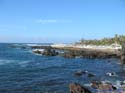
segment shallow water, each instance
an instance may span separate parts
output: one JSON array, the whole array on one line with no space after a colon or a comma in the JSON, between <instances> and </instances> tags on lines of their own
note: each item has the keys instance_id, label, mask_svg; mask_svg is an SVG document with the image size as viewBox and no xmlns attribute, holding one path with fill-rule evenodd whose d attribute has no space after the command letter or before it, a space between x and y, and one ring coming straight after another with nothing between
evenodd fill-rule
<instances>
[{"instance_id":1,"label":"shallow water","mask_svg":"<svg viewBox=\"0 0 125 93\"><path fill-rule=\"evenodd\" d=\"M120 73L121 71L121 69L119 63L119 59L95 59L79 58L74 58L70 59L57 56L53 57L49 57L37 55L33 54L30 49L25 49L15 48L9 47L13 44L0 44L0 93L70 93L67 91L69 91L68 87L69 83L73 82L77 82L83 85L84 84L89 84L91 80L97 79L102 80L108 80L113 82L117 80L122 80L125 78L123 77L118 76L116 77L109 77L104 74L107 72L113 72ZM78 70L86 70L97 75L93 78L88 78L88 77L83 75L83 76L80 77L74 76L74 72ZM108 60L112 61L110 62L108 62Z\"/></svg>"}]
</instances>

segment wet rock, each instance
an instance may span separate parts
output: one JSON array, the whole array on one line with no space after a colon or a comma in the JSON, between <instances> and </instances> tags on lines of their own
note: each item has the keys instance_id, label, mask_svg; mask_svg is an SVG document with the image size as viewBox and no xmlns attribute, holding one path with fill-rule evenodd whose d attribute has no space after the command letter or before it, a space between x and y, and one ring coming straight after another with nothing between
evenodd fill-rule
<instances>
[{"instance_id":1,"label":"wet rock","mask_svg":"<svg viewBox=\"0 0 125 93\"><path fill-rule=\"evenodd\" d=\"M100 84L98 89L98 93L112 93L113 91L114 90L112 85L110 84Z\"/></svg>"},{"instance_id":2,"label":"wet rock","mask_svg":"<svg viewBox=\"0 0 125 93\"><path fill-rule=\"evenodd\" d=\"M34 51L32 52L34 53L39 54L43 54L40 52L42 51L36 50Z\"/></svg>"},{"instance_id":3,"label":"wet rock","mask_svg":"<svg viewBox=\"0 0 125 93\"><path fill-rule=\"evenodd\" d=\"M125 85L125 80L121 82L121 85Z\"/></svg>"},{"instance_id":4,"label":"wet rock","mask_svg":"<svg viewBox=\"0 0 125 93\"><path fill-rule=\"evenodd\" d=\"M90 59L97 58L104 58L102 59L106 58L110 58L117 57L117 54L112 53L108 52L97 51L95 50L96 51L82 50L69 50L71 51L66 52L64 56L65 57L70 58L79 57L92 58Z\"/></svg>"},{"instance_id":5,"label":"wet rock","mask_svg":"<svg viewBox=\"0 0 125 93\"><path fill-rule=\"evenodd\" d=\"M42 55L49 56L57 56L58 55L58 51L57 53L54 49L47 48L49 49L45 49L43 53L42 54Z\"/></svg>"},{"instance_id":6,"label":"wet rock","mask_svg":"<svg viewBox=\"0 0 125 93\"><path fill-rule=\"evenodd\" d=\"M96 81L92 81L91 86L93 88L97 89L99 91L96 93L115 93L115 91L117 88L110 83L108 82L102 82Z\"/></svg>"},{"instance_id":7,"label":"wet rock","mask_svg":"<svg viewBox=\"0 0 125 93\"><path fill-rule=\"evenodd\" d=\"M69 85L70 93L93 93L85 87L80 85L81 84L74 83L72 83Z\"/></svg>"},{"instance_id":8,"label":"wet rock","mask_svg":"<svg viewBox=\"0 0 125 93\"><path fill-rule=\"evenodd\" d=\"M80 71L76 71L74 74L77 76L82 76L82 75L87 73L89 71L85 71L79 70Z\"/></svg>"},{"instance_id":9,"label":"wet rock","mask_svg":"<svg viewBox=\"0 0 125 93\"><path fill-rule=\"evenodd\" d=\"M70 58L75 58L76 56L75 52L73 51L68 51L64 53L63 56L63 57Z\"/></svg>"},{"instance_id":10,"label":"wet rock","mask_svg":"<svg viewBox=\"0 0 125 93\"><path fill-rule=\"evenodd\" d=\"M114 77L112 76L117 76L115 72L110 72L112 73L108 72L105 74L111 77L111 76Z\"/></svg>"},{"instance_id":11,"label":"wet rock","mask_svg":"<svg viewBox=\"0 0 125 93\"><path fill-rule=\"evenodd\" d=\"M91 83L91 87L95 89L98 89L100 84L102 83L98 81L92 81Z\"/></svg>"},{"instance_id":12,"label":"wet rock","mask_svg":"<svg viewBox=\"0 0 125 93\"><path fill-rule=\"evenodd\" d=\"M66 52L63 56L63 57L70 58L75 58L75 56L68 53L67 55Z\"/></svg>"},{"instance_id":13,"label":"wet rock","mask_svg":"<svg viewBox=\"0 0 125 93\"><path fill-rule=\"evenodd\" d=\"M97 75L90 73L88 73L88 77L95 77Z\"/></svg>"}]
</instances>

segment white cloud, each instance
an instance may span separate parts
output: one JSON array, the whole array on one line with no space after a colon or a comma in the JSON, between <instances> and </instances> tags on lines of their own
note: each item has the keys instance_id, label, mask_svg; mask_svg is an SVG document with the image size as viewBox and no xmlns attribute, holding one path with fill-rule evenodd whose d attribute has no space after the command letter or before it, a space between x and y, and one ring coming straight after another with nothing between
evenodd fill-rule
<instances>
[{"instance_id":1,"label":"white cloud","mask_svg":"<svg viewBox=\"0 0 125 93\"><path fill-rule=\"evenodd\" d=\"M41 19L40 19L35 22L40 23L57 23L58 21L54 19L45 20Z\"/></svg>"},{"instance_id":2,"label":"white cloud","mask_svg":"<svg viewBox=\"0 0 125 93\"><path fill-rule=\"evenodd\" d=\"M36 23L48 24L49 23L71 23L73 21L69 20L63 20L51 19L40 19L36 20Z\"/></svg>"}]
</instances>

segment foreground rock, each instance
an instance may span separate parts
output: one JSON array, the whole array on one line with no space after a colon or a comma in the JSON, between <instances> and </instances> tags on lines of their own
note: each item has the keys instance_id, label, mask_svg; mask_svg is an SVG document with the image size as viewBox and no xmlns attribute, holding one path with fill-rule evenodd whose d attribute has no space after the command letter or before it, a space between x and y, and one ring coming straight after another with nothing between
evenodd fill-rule
<instances>
[{"instance_id":1,"label":"foreground rock","mask_svg":"<svg viewBox=\"0 0 125 93\"><path fill-rule=\"evenodd\" d=\"M114 90L118 89L111 84L112 83L104 82L106 83L102 82L104 83L97 81L92 81L91 87L97 89L98 92L96 93L119 93L117 90L117 92Z\"/></svg>"},{"instance_id":2,"label":"foreground rock","mask_svg":"<svg viewBox=\"0 0 125 93\"><path fill-rule=\"evenodd\" d=\"M85 87L80 85L81 84L74 83L72 83L69 85L70 93L93 93Z\"/></svg>"},{"instance_id":3,"label":"foreground rock","mask_svg":"<svg viewBox=\"0 0 125 93\"><path fill-rule=\"evenodd\" d=\"M70 93L125 93L125 82L124 84L120 84L122 85L118 87L117 85L114 85L109 82L105 81L92 81L91 84L91 86L87 87L81 85L77 83L73 83L69 84L69 89ZM91 90L92 88L96 90L95 91Z\"/></svg>"},{"instance_id":4,"label":"foreground rock","mask_svg":"<svg viewBox=\"0 0 125 93\"><path fill-rule=\"evenodd\" d=\"M100 84L98 89L98 93L111 93L115 92L112 85L110 84Z\"/></svg>"}]
</instances>

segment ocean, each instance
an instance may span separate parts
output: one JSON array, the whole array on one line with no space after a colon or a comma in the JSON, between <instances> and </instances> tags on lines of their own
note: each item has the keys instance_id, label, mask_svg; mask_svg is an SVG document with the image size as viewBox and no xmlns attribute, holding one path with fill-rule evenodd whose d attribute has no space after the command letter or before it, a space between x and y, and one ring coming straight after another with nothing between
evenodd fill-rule
<instances>
[{"instance_id":1,"label":"ocean","mask_svg":"<svg viewBox=\"0 0 125 93\"><path fill-rule=\"evenodd\" d=\"M0 93L69 93L69 84L73 82L75 82L79 83L82 85L90 86L89 85L92 80L106 80L111 82L114 83L118 80L124 80L125 78L119 75L115 77L110 77L105 74L105 73L110 72L116 72L118 75L121 71L121 68L119 63L119 59L114 58L106 59L98 59L78 58L66 58L58 56L47 56L37 55L33 53L31 49L26 49L9 47L14 44L2 44L1 42L0 47ZM96 76L91 78L83 75L84 76L79 77L74 75L75 72L81 70L86 70L89 72L96 74Z\"/></svg>"}]
</instances>

